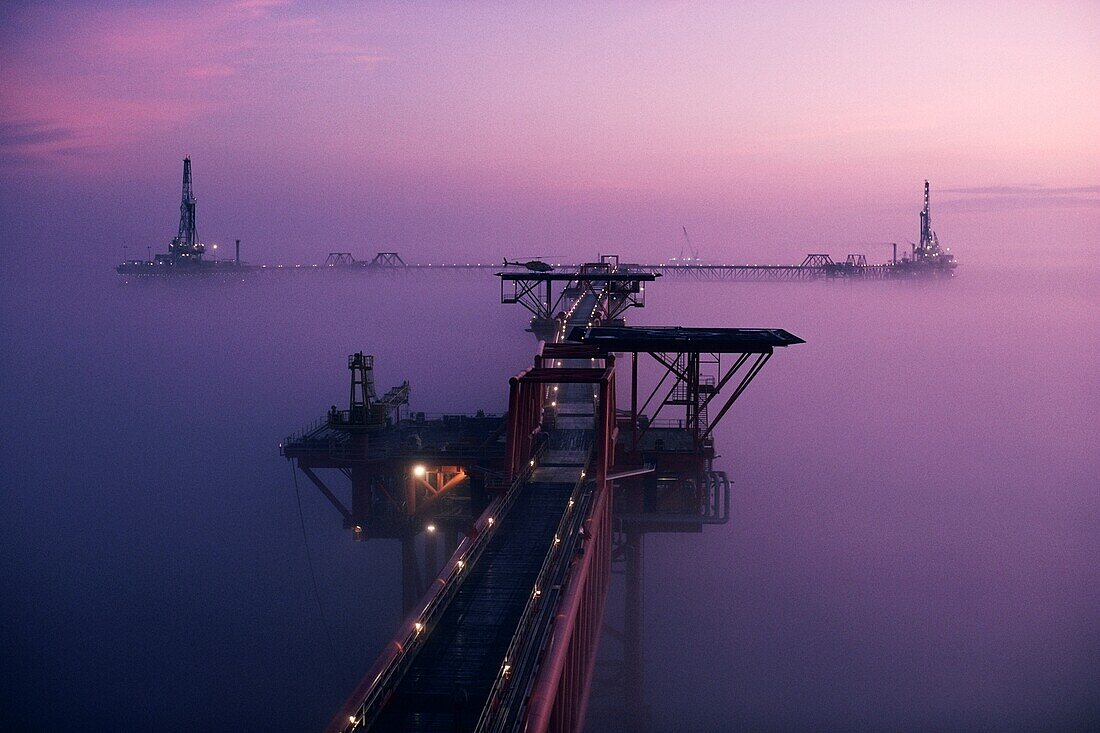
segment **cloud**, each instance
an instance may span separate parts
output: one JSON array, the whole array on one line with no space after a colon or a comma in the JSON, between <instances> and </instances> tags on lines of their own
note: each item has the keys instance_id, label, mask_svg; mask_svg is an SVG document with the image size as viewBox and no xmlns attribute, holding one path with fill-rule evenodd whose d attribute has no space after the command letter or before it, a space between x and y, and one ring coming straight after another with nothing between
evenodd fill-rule
<instances>
[{"instance_id":1,"label":"cloud","mask_svg":"<svg viewBox=\"0 0 1100 733\"><path fill-rule=\"evenodd\" d=\"M1100 208L1100 185L1049 187L1037 184L1001 185L939 189L939 193L958 194L964 198L950 199L937 204L942 207L958 211L1000 211L1018 209L1051 208Z\"/></svg>"},{"instance_id":2,"label":"cloud","mask_svg":"<svg viewBox=\"0 0 1100 733\"><path fill-rule=\"evenodd\" d=\"M289 5L289 0L239 0L233 3L231 7L236 11L240 11L253 16L259 16L266 15L273 9Z\"/></svg>"},{"instance_id":3,"label":"cloud","mask_svg":"<svg viewBox=\"0 0 1100 733\"><path fill-rule=\"evenodd\" d=\"M289 55L293 55L298 61L307 60L314 63L319 62L333 62L350 61L362 64L372 65L393 60L391 56L381 52L376 48L362 44L316 37L310 41L300 42L297 48L286 52Z\"/></svg>"},{"instance_id":4,"label":"cloud","mask_svg":"<svg viewBox=\"0 0 1100 733\"><path fill-rule=\"evenodd\" d=\"M1100 185L1068 187L1056 187L1052 188L1036 184L1001 186L971 187L939 189L940 193L954 193L984 195L1016 195L1039 196L1054 196L1072 194L1083 194L1100 193Z\"/></svg>"},{"instance_id":5,"label":"cloud","mask_svg":"<svg viewBox=\"0 0 1100 733\"><path fill-rule=\"evenodd\" d=\"M355 62L361 64L365 65L373 69L377 65L384 62L390 61L391 57L379 54L363 53L352 57Z\"/></svg>"},{"instance_id":6,"label":"cloud","mask_svg":"<svg viewBox=\"0 0 1100 733\"><path fill-rule=\"evenodd\" d=\"M70 141L76 137L75 131L68 127L60 126L41 120L14 120L12 121L0 121L0 147L7 151L12 149Z\"/></svg>"},{"instance_id":7,"label":"cloud","mask_svg":"<svg viewBox=\"0 0 1100 733\"><path fill-rule=\"evenodd\" d=\"M71 127L41 119L14 119L0 121L0 168L31 167L63 158L86 157L102 152L98 146L88 144L84 136Z\"/></svg>"},{"instance_id":8,"label":"cloud","mask_svg":"<svg viewBox=\"0 0 1100 733\"><path fill-rule=\"evenodd\" d=\"M187 73L190 77L199 79L208 78L222 78L232 76L237 72L233 67L226 64L210 64L190 68Z\"/></svg>"},{"instance_id":9,"label":"cloud","mask_svg":"<svg viewBox=\"0 0 1100 733\"><path fill-rule=\"evenodd\" d=\"M100 158L88 151L106 150L118 154L152 144L177 144L178 139L200 140L228 120L250 115L263 119L270 130L284 131L316 108L294 110L280 90L314 93L324 100L331 91L317 80L362 78L375 75L379 66L391 62L390 54L373 40L379 31L344 21L343 15L318 15L312 6L259 0L236 3L218 0L203 9L203 41L196 43L189 10L173 5L136 6L124 10L107 6L77 14L46 8L40 10L38 41L4 56L4 91L0 103L0 161L5 167L43 165L95 169Z\"/></svg>"}]
</instances>

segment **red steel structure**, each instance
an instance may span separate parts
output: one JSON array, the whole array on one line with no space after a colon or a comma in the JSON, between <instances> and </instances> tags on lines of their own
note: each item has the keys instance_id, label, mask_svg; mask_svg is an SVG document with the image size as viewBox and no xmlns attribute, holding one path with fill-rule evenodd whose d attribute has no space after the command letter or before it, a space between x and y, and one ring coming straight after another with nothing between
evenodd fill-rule
<instances>
[{"instance_id":1,"label":"red steel structure","mask_svg":"<svg viewBox=\"0 0 1100 733\"><path fill-rule=\"evenodd\" d=\"M595 472L595 486L586 515L580 518L578 531L573 534L584 549L571 560L565 581L556 597L556 608L542 608L541 592L531 599L505 660L523 657L524 650L533 661L524 670L529 679L509 679L512 665L500 676L486 705L479 730L523 730L535 733L579 730L583 726L610 576L612 496L611 476L617 432L616 421L614 356L591 346L545 343L535 365L511 380L514 408L521 409L532 394L538 402L547 385L593 385L597 388L593 447L587 470ZM509 438L516 434L519 444L539 428L518 418L509 425ZM555 367L571 360L604 361L604 368ZM543 569L550 571L554 567L549 558ZM531 623L539 616L547 620L541 624Z\"/></svg>"}]
</instances>

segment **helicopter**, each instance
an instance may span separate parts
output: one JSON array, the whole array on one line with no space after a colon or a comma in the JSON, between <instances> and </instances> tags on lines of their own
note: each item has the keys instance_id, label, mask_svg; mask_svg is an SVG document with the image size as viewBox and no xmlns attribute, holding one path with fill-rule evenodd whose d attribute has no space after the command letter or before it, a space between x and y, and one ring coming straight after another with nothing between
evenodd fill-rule
<instances>
[{"instance_id":1,"label":"helicopter","mask_svg":"<svg viewBox=\"0 0 1100 733\"><path fill-rule=\"evenodd\" d=\"M523 267L533 272L548 272L554 269L553 265L538 259L532 259L525 262L519 261L510 261L505 257L503 266L507 267L511 266L518 267Z\"/></svg>"}]
</instances>

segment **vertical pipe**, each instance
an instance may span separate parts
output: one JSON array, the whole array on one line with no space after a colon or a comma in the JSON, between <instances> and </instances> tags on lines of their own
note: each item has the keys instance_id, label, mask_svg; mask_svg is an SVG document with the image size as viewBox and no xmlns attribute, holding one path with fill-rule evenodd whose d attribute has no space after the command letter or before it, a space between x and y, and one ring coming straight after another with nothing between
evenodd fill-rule
<instances>
[{"instance_id":1,"label":"vertical pipe","mask_svg":"<svg viewBox=\"0 0 1100 733\"><path fill-rule=\"evenodd\" d=\"M612 439L612 431L608 429L609 387L609 381L605 379L600 381L599 388L599 412L596 418L598 428L597 443L599 447L597 480L598 484L598 490L602 490L609 469L609 454L611 450L609 443Z\"/></svg>"},{"instance_id":2,"label":"vertical pipe","mask_svg":"<svg viewBox=\"0 0 1100 733\"><path fill-rule=\"evenodd\" d=\"M525 381L521 386L523 390L524 411L523 416L523 427L521 437L521 452L519 458L519 465L517 470L521 472L525 470L531 457L532 433L535 413L534 402L537 385Z\"/></svg>"},{"instance_id":3,"label":"vertical pipe","mask_svg":"<svg viewBox=\"0 0 1100 733\"><path fill-rule=\"evenodd\" d=\"M240 241L238 238L235 242L235 264L239 266L240 264Z\"/></svg>"},{"instance_id":4,"label":"vertical pipe","mask_svg":"<svg viewBox=\"0 0 1100 733\"><path fill-rule=\"evenodd\" d=\"M520 382L515 376L509 379L509 400L507 432L507 446L508 452L506 468L506 482L510 485L517 471L517 454L520 431L519 415L521 408L520 391Z\"/></svg>"},{"instance_id":5,"label":"vertical pipe","mask_svg":"<svg viewBox=\"0 0 1100 733\"><path fill-rule=\"evenodd\" d=\"M438 576L441 567L440 552L441 534L438 530L435 532L426 532L424 535L425 559L425 577Z\"/></svg>"},{"instance_id":6,"label":"vertical pipe","mask_svg":"<svg viewBox=\"0 0 1100 733\"><path fill-rule=\"evenodd\" d=\"M420 596L420 577L415 545L415 535L405 530L400 537L402 557L402 591L403 613L408 614Z\"/></svg>"},{"instance_id":7,"label":"vertical pipe","mask_svg":"<svg viewBox=\"0 0 1100 733\"><path fill-rule=\"evenodd\" d=\"M643 628L643 535L633 528L627 530L626 544L624 644L625 679L624 683L624 709L628 717L627 725L630 730L643 731L647 729L643 692L644 677L643 668L644 663L642 638Z\"/></svg>"},{"instance_id":8,"label":"vertical pipe","mask_svg":"<svg viewBox=\"0 0 1100 733\"><path fill-rule=\"evenodd\" d=\"M369 523L373 513L374 485L376 478L368 470L366 466L354 465L351 469L351 480L352 490L351 505L352 515L356 523L363 524Z\"/></svg>"},{"instance_id":9,"label":"vertical pipe","mask_svg":"<svg viewBox=\"0 0 1100 733\"><path fill-rule=\"evenodd\" d=\"M405 510L407 516L412 517L416 512L416 479L407 472L405 475L405 501L406 505Z\"/></svg>"},{"instance_id":10,"label":"vertical pipe","mask_svg":"<svg viewBox=\"0 0 1100 733\"><path fill-rule=\"evenodd\" d=\"M637 410L638 353L635 350L632 354L631 383L631 453L637 453L638 417Z\"/></svg>"}]
</instances>

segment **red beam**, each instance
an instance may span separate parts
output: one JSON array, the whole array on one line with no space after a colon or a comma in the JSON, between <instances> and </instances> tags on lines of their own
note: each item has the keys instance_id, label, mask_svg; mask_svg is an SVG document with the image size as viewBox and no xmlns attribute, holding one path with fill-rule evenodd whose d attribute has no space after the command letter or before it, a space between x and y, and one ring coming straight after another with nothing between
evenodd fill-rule
<instances>
[{"instance_id":1,"label":"red beam","mask_svg":"<svg viewBox=\"0 0 1100 733\"><path fill-rule=\"evenodd\" d=\"M527 704L527 717L524 729L529 733L566 733L583 727L610 576L611 534L611 495L609 469L612 464L616 433L614 370L609 364L608 378L600 383L600 413L595 426L599 445L596 468L597 497L591 515L583 527L588 536L577 566L570 574L553 626L553 630Z\"/></svg>"},{"instance_id":2,"label":"red beam","mask_svg":"<svg viewBox=\"0 0 1100 733\"><path fill-rule=\"evenodd\" d=\"M591 517L585 525L590 536L578 566L571 575L559 610L554 619L554 630L527 705L527 717L524 730L530 733L577 731L583 724L610 574L610 491L605 483L601 488Z\"/></svg>"}]
</instances>

